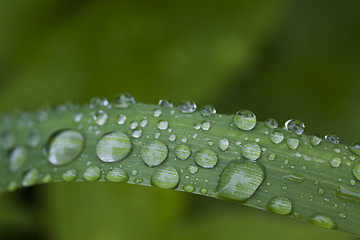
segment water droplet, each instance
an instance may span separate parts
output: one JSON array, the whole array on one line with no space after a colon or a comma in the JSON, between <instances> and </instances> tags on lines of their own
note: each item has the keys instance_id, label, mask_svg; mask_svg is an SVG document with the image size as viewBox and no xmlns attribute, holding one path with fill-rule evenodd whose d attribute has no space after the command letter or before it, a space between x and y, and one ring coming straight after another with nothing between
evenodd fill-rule
<instances>
[{"instance_id":1,"label":"water droplet","mask_svg":"<svg viewBox=\"0 0 360 240\"><path fill-rule=\"evenodd\" d=\"M270 153L268 156L268 160L270 161L274 161L276 158L277 157L275 153Z\"/></svg>"},{"instance_id":2,"label":"water droplet","mask_svg":"<svg viewBox=\"0 0 360 240\"><path fill-rule=\"evenodd\" d=\"M117 124L121 125L125 123L127 118L125 115L120 114L117 118Z\"/></svg>"},{"instance_id":3,"label":"water droplet","mask_svg":"<svg viewBox=\"0 0 360 240\"><path fill-rule=\"evenodd\" d=\"M107 133L101 137L98 143L97 142L96 151L97 155L101 161L106 162L116 162L121 160L128 156L132 149L132 145L131 141L128 136L123 133L119 131L115 131L117 132L113 132Z\"/></svg>"},{"instance_id":4,"label":"water droplet","mask_svg":"<svg viewBox=\"0 0 360 240\"><path fill-rule=\"evenodd\" d=\"M354 175L356 179L360 181L360 163L355 163L352 170L353 174Z\"/></svg>"},{"instance_id":5,"label":"water droplet","mask_svg":"<svg viewBox=\"0 0 360 240\"><path fill-rule=\"evenodd\" d=\"M113 102L114 106L114 107L119 108L127 108L134 104L135 103L135 99L133 98L131 94L127 93L123 93L115 97Z\"/></svg>"},{"instance_id":6,"label":"water droplet","mask_svg":"<svg viewBox=\"0 0 360 240\"><path fill-rule=\"evenodd\" d=\"M277 120L276 120L272 118L267 118L265 121L265 125L267 128L274 129L278 127L278 123Z\"/></svg>"},{"instance_id":7,"label":"water droplet","mask_svg":"<svg viewBox=\"0 0 360 240\"><path fill-rule=\"evenodd\" d=\"M316 146L321 143L322 139L320 137L316 136L312 136L310 142L311 140L311 144L314 146Z\"/></svg>"},{"instance_id":8,"label":"water droplet","mask_svg":"<svg viewBox=\"0 0 360 240\"><path fill-rule=\"evenodd\" d=\"M325 140L332 143L337 144L339 143L339 137L337 137L337 136L333 134L330 134L325 136Z\"/></svg>"},{"instance_id":9,"label":"water droplet","mask_svg":"<svg viewBox=\"0 0 360 240\"><path fill-rule=\"evenodd\" d=\"M93 97L90 101L90 108L100 107L105 106L105 107L108 106L108 100L104 97Z\"/></svg>"},{"instance_id":10,"label":"water droplet","mask_svg":"<svg viewBox=\"0 0 360 240\"><path fill-rule=\"evenodd\" d=\"M203 188L201 188L200 191L201 194L207 194L208 190L209 189Z\"/></svg>"},{"instance_id":11,"label":"water droplet","mask_svg":"<svg viewBox=\"0 0 360 240\"><path fill-rule=\"evenodd\" d=\"M206 105L202 107L200 111L202 116L208 117L209 116L216 114L216 111L215 107L214 107L211 105Z\"/></svg>"},{"instance_id":12,"label":"water droplet","mask_svg":"<svg viewBox=\"0 0 360 240\"><path fill-rule=\"evenodd\" d=\"M242 156L246 158L246 159L253 160L257 160L261 155L261 150L260 146L256 143L246 143L242 148Z\"/></svg>"},{"instance_id":13,"label":"water droplet","mask_svg":"<svg viewBox=\"0 0 360 240\"><path fill-rule=\"evenodd\" d=\"M154 186L165 189L171 189L176 188L179 182L179 175L177 171L174 167L169 166L165 166L165 167L158 168L153 174L151 178L151 184Z\"/></svg>"},{"instance_id":14,"label":"water droplet","mask_svg":"<svg viewBox=\"0 0 360 240\"><path fill-rule=\"evenodd\" d=\"M155 108L157 109L154 109L153 115L154 117L158 117L161 116L162 112L161 109Z\"/></svg>"},{"instance_id":15,"label":"water droplet","mask_svg":"<svg viewBox=\"0 0 360 240\"><path fill-rule=\"evenodd\" d=\"M229 145L229 140L227 138L223 138L219 140L219 149L222 151L226 151L228 149Z\"/></svg>"},{"instance_id":16,"label":"water droplet","mask_svg":"<svg viewBox=\"0 0 360 240\"><path fill-rule=\"evenodd\" d=\"M158 122L158 129L161 130L166 130L168 127L168 121L167 121L162 120Z\"/></svg>"},{"instance_id":17,"label":"water droplet","mask_svg":"<svg viewBox=\"0 0 360 240\"><path fill-rule=\"evenodd\" d=\"M23 186L28 187L26 186L31 186L36 184L38 180L39 172L37 169L33 169L26 171L23 177L22 184Z\"/></svg>"},{"instance_id":18,"label":"water droplet","mask_svg":"<svg viewBox=\"0 0 360 240\"><path fill-rule=\"evenodd\" d=\"M93 166L88 168L84 171L83 176L86 181L95 181L99 180L101 176L101 172L100 168L96 166Z\"/></svg>"},{"instance_id":19,"label":"water droplet","mask_svg":"<svg viewBox=\"0 0 360 240\"><path fill-rule=\"evenodd\" d=\"M189 165L188 167L187 165L187 171L193 174L194 174L198 172L198 167L193 165Z\"/></svg>"},{"instance_id":20,"label":"water droplet","mask_svg":"<svg viewBox=\"0 0 360 240\"><path fill-rule=\"evenodd\" d=\"M9 163L10 171L15 172L22 168L25 163L26 163L28 156L28 151L23 147L16 147L10 152L9 157Z\"/></svg>"},{"instance_id":21,"label":"water droplet","mask_svg":"<svg viewBox=\"0 0 360 240\"><path fill-rule=\"evenodd\" d=\"M83 114L81 113L75 113L74 116L74 120L77 124L78 123L82 120L83 116Z\"/></svg>"},{"instance_id":22,"label":"water droplet","mask_svg":"<svg viewBox=\"0 0 360 240\"><path fill-rule=\"evenodd\" d=\"M216 191L218 197L237 201L244 202L248 199L252 197L255 192L263 181L265 176L264 168L260 164L252 162L234 160L229 163L225 168L221 174L217 187Z\"/></svg>"},{"instance_id":23,"label":"water droplet","mask_svg":"<svg viewBox=\"0 0 360 240\"><path fill-rule=\"evenodd\" d=\"M101 110L100 110L95 114L94 113L93 118L96 124L100 126L105 125L107 121L108 115Z\"/></svg>"},{"instance_id":24,"label":"water droplet","mask_svg":"<svg viewBox=\"0 0 360 240\"><path fill-rule=\"evenodd\" d=\"M336 193L336 197L337 197L343 200L354 203L359 204L360 204L360 192L357 192L353 190L348 189L342 186L341 186L339 187L338 187L335 193Z\"/></svg>"},{"instance_id":25,"label":"water droplet","mask_svg":"<svg viewBox=\"0 0 360 240\"><path fill-rule=\"evenodd\" d=\"M183 186L183 190L186 192L193 192L195 189L196 188L192 185L188 184Z\"/></svg>"},{"instance_id":26,"label":"water droplet","mask_svg":"<svg viewBox=\"0 0 360 240\"><path fill-rule=\"evenodd\" d=\"M136 138L140 138L142 135L142 130L136 129L138 130L134 130L132 134L132 137L138 139Z\"/></svg>"},{"instance_id":27,"label":"water droplet","mask_svg":"<svg viewBox=\"0 0 360 240\"><path fill-rule=\"evenodd\" d=\"M169 141L173 142L174 141L176 140L176 135L172 134L169 136Z\"/></svg>"},{"instance_id":28,"label":"water droplet","mask_svg":"<svg viewBox=\"0 0 360 240\"><path fill-rule=\"evenodd\" d=\"M165 108L169 108L173 107L173 103L170 101L166 99L163 99L159 100L159 101L158 105L163 107Z\"/></svg>"},{"instance_id":29,"label":"water droplet","mask_svg":"<svg viewBox=\"0 0 360 240\"><path fill-rule=\"evenodd\" d=\"M191 150L188 146L184 145L179 145L177 146L176 146L174 150L175 152L176 157L177 157L182 160L184 160L188 159L191 154Z\"/></svg>"},{"instance_id":30,"label":"water droplet","mask_svg":"<svg viewBox=\"0 0 360 240\"><path fill-rule=\"evenodd\" d=\"M267 206L267 209L272 212L283 215L288 215L291 213L292 209L292 205L291 201L287 198L283 197L275 197L271 199Z\"/></svg>"},{"instance_id":31,"label":"water droplet","mask_svg":"<svg viewBox=\"0 0 360 240\"><path fill-rule=\"evenodd\" d=\"M302 121L295 119L291 119L287 121L286 121L285 125L285 129L289 130L295 133L296 134L301 134L303 133L305 129L305 125Z\"/></svg>"},{"instance_id":32,"label":"water droplet","mask_svg":"<svg viewBox=\"0 0 360 240\"><path fill-rule=\"evenodd\" d=\"M54 165L63 165L68 163L76 159L80 155L83 150L85 140L82 134L76 131L70 130L60 130L51 135L48 140L45 146L45 153L49 161Z\"/></svg>"},{"instance_id":33,"label":"water droplet","mask_svg":"<svg viewBox=\"0 0 360 240\"><path fill-rule=\"evenodd\" d=\"M330 161L330 166L331 166L335 168L339 167L340 166L342 162L340 158L338 157L333 157Z\"/></svg>"},{"instance_id":34,"label":"water droplet","mask_svg":"<svg viewBox=\"0 0 360 240\"><path fill-rule=\"evenodd\" d=\"M205 131L209 130L211 125L210 124L209 122L205 121L204 121L201 126L201 129Z\"/></svg>"},{"instance_id":35,"label":"water droplet","mask_svg":"<svg viewBox=\"0 0 360 240\"><path fill-rule=\"evenodd\" d=\"M75 169L69 169L67 170L63 173L62 178L65 181L74 181L76 179L77 175L77 170Z\"/></svg>"},{"instance_id":36,"label":"water droplet","mask_svg":"<svg viewBox=\"0 0 360 240\"><path fill-rule=\"evenodd\" d=\"M355 154L359 156L360 156L360 141L358 141L354 143L350 148L351 151Z\"/></svg>"},{"instance_id":37,"label":"water droplet","mask_svg":"<svg viewBox=\"0 0 360 240\"><path fill-rule=\"evenodd\" d=\"M144 128L145 127L147 126L148 122L148 120L144 119L140 122L140 127Z\"/></svg>"},{"instance_id":38,"label":"water droplet","mask_svg":"<svg viewBox=\"0 0 360 240\"><path fill-rule=\"evenodd\" d=\"M209 149L204 149L197 151L195 154L195 163L204 168L212 168L217 164L218 158L215 152Z\"/></svg>"},{"instance_id":39,"label":"water droplet","mask_svg":"<svg viewBox=\"0 0 360 240\"><path fill-rule=\"evenodd\" d=\"M168 155L168 149L166 145L162 142L158 140L154 140L149 142L148 142L143 145L140 150L140 154L142 159L147 166L151 167L158 166L164 162Z\"/></svg>"},{"instance_id":40,"label":"water droplet","mask_svg":"<svg viewBox=\"0 0 360 240\"><path fill-rule=\"evenodd\" d=\"M335 229L337 227L335 222L329 217L321 214L317 214L310 217L309 222L320 227L326 228L329 229Z\"/></svg>"},{"instance_id":41,"label":"water droplet","mask_svg":"<svg viewBox=\"0 0 360 240\"><path fill-rule=\"evenodd\" d=\"M270 138L273 143L278 144L282 142L284 138L284 134L282 132L276 131L272 133L271 132Z\"/></svg>"},{"instance_id":42,"label":"water droplet","mask_svg":"<svg viewBox=\"0 0 360 240\"><path fill-rule=\"evenodd\" d=\"M303 176L299 174L294 173L292 174L285 175L284 174L283 179L291 181L295 183L300 183L304 182L306 178Z\"/></svg>"},{"instance_id":43,"label":"water droplet","mask_svg":"<svg viewBox=\"0 0 360 240\"><path fill-rule=\"evenodd\" d=\"M134 182L135 184L139 184L143 183L143 179L141 178L136 178Z\"/></svg>"},{"instance_id":44,"label":"water droplet","mask_svg":"<svg viewBox=\"0 0 360 240\"><path fill-rule=\"evenodd\" d=\"M197 107L195 103L196 102L194 102L190 100L188 101L183 102L178 105L178 109L183 113L191 113L195 112Z\"/></svg>"},{"instance_id":45,"label":"water droplet","mask_svg":"<svg viewBox=\"0 0 360 240\"><path fill-rule=\"evenodd\" d=\"M41 180L42 180L43 183L50 183L52 180L52 175L49 173L48 173L44 175Z\"/></svg>"},{"instance_id":46,"label":"water droplet","mask_svg":"<svg viewBox=\"0 0 360 240\"><path fill-rule=\"evenodd\" d=\"M256 117L254 113L249 110L240 110L242 111L238 111L233 117L234 124L240 129L245 130L249 130L253 129L256 125Z\"/></svg>"},{"instance_id":47,"label":"water droplet","mask_svg":"<svg viewBox=\"0 0 360 240\"><path fill-rule=\"evenodd\" d=\"M346 214L344 213L338 213L338 216L344 219L346 218Z\"/></svg>"},{"instance_id":48,"label":"water droplet","mask_svg":"<svg viewBox=\"0 0 360 240\"><path fill-rule=\"evenodd\" d=\"M119 168L113 168L106 173L105 178L107 181L114 182L127 182L129 178L128 175L123 169Z\"/></svg>"},{"instance_id":49,"label":"water droplet","mask_svg":"<svg viewBox=\"0 0 360 240\"><path fill-rule=\"evenodd\" d=\"M27 139L26 137L26 141L27 145L34 148L38 146L40 142L41 137L40 136L39 132L35 130L31 130L28 134Z\"/></svg>"},{"instance_id":50,"label":"water droplet","mask_svg":"<svg viewBox=\"0 0 360 240\"><path fill-rule=\"evenodd\" d=\"M326 191L322 188L319 188L318 191L319 195L323 195L325 192Z\"/></svg>"},{"instance_id":51,"label":"water droplet","mask_svg":"<svg viewBox=\"0 0 360 240\"><path fill-rule=\"evenodd\" d=\"M299 140L295 138L288 138L287 140L287 144L289 148L294 150L298 148L297 147L299 146Z\"/></svg>"},{"instance_id":52,"label":"water droplet","mask_svg":"<svg viewBox=\"0 0 360 240\"><path fill-rule=\"evenodd\" d=\"M5 131L1 136L0 141L1 144L4 149L7 150L13 147L15 143L15 139L14 135L10 132L9 131Z\"/></svg>"},{"instance_id":53,"label":"water droplet","mask_svg":"<svg viewBox=\"0 0 360 240\"><path fill-rule=\"evenodd\" d=\"M130 128L133 129L137 128L138 126L138 122L134 121L130 122Z\"/></svg>"}]
</instances>

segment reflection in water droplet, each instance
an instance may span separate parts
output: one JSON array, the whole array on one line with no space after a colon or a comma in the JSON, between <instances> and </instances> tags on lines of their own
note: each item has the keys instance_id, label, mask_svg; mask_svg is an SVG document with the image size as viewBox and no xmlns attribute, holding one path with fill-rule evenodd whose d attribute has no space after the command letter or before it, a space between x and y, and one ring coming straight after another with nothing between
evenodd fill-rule
<instances>
[{"instance_id":1,"label":"reflection in water droplet","mask_svg":"<svg viewBox=\"0 0 360 240\"><path fill-rule=\"evenodd\" d=\"M95 181L99 180L101 176L101 172L100 168L96 166L93 166L88 168L84 171L83 176L86 181Z\"/></svg>"},{"instance_id":2,"label":"reflection in water droplet","mask_svg":"<svg viewBox=\"0 0 360 240\"><path fill-rule=\"evenodd\" d=\"M257 160L261 155L261 150L260 146L256 143L246 143L242 148L242 156L246 158L246 159L253 160Z\"/></svg>"},{"instance_id":3,"label":"reflection in water droplet","mask_svg":"<svg viewBox=\"0 0 360 240\"><path fill-rule=\"evenodd\" d=\"M288 215L291 213L292 209L292 205L291 201L287 198L283 197L275 197L271 199L267 206L267 209L272 212L283 215Z\"/></svg>"},{"instance_id":4,"label":"reflection in water droplet","mask_svg":"<svg viewBox=\"0 0 360 240\"><path fill-rule=\"evenodd\" d=\"M191 154L191 151L189 147L185 145L179 145L177 146L176 146L174 150L175 152L176 157L177 157L182 160L184 160L188 159Z\"/></svg>"},{"instance_id":5,"label":"reflection in water droplet","mask_svg":"<svg viewBox=\"0 0 360 240\"><path fill-rule=\"evenodd\" d=\"M28 153L25 147L16 147L10 152L9 157L9 164L10 170L11 172L15 172L22 168L23 166L26 162L28 157Z\"/></svg>"},{"instance_id":6,"label":"reflection in water droplet","mask_svg":"<svg viewBox=\"0 0 360 240\"><path fill-rule=\"evenodd\" d=\"M337 228L337 226L335 222L329 217L321 214L317 214L310 217L309 222L315 225L325 228L329 229L333 229Z\"/></svg>"},{"instance_id":7,"label":"reflection in water droplet","mask_svg":"<svg viewBox=\"0 0 360 240\"><path fill-rule=\"evenodd\" d=\"M115 97L113 103L114 107L119 108L127 108L134 104L135 103L135 99L133 98L131 94L127 93L123 93Z\"/></svg>"},{"instance_id":8,"label":"reflection in water droplet","mask_svg":"<svg viewBox=\"0 0 360 240\"><path fill-rule=\"evenodd\" d=\"M154 186L161 188L167 189L171 189L176 188L179 182L179 175L175 168L174 168L170 166L166 166L164 167L158 168L153 174L151 178L151 184Z\"/></svg>"},{"instance_id":9,"label":"reflection in water droplet","mask_svg":"<svg viewBox=\"0 0 360 240\"><path fill-rule=\"evenodd\" d=\"M333 157L330 161L330 166L331 166L335 168L339 167L340 166L342 162L340 158L338 157Z\"/></svg>"},{"instance_id":10,"label":"reflection in water droplet","mask_svg":"<svg viewBox=\"0 0 360 240\"><path fill-rule=\"evenodd\" d=\"M285 129L289 130L297 134L301 134L303 133L305 129L305 125L302 121L295 119L291 119L287 121L286 121L285 125Z\"/></svg>"},{"instance_id":11,"label":"reflection in water droplet","mask_svg":"<svg viewBox=\"0 0 360 240\"><path fill-rule=\"evenodd\" d=\"M83 150L85 140L82 134L76 131L70 130L60 130L51 135L48 140L45 147L45 153L49 161L54 165L63 165L68 163L74 160L79 157Z\"/></svg>"},{"instance_id":12,"label":"reflection in water droplet","mask_svg":"<svg viewBox=\"0 0 360 240\"><path fill-rule=\"evenodd\" d=\"M22 184L22 185L26 187L29 186L35 185L37 183L39 175L39 171L36 169L33 169L26 171L23 177Z\"/></svg>"},{"instance_id":13,"label":"reflection in water droplet","mask_svg":"<svg viewBox=\"0 0 360 240\"><path fill-rule=\"evenodd\" d=\"M265 120L265 126L271 129L277 128L278 127L278 123L277 120L276 120L272 118L269 118Z\"/></svg>"},{"instance_id":14,"label":"reflection in water droplet","mask_svg":"<svg viewBox=\"0 0 360 240\"><path fill-rule=\"evenodd\" d=\"M143 145L140 150L140 155L145 164L150 167L158 166L164 162L168 155L168 149L166 145L162 142L158 140L155 140L148 142Z\"/></svg>"},{"instance_id":15,"label":"reflection in water droplet","mask_svg":"<svg viewBox=\"0 0 360 240\"><path fill-rule=\"evenodd\" d=\"M337 136L333 134L330 134L325 136L325 140L332 143L337 144L340 142L339 137L337 137Z\"/></svg>"},{"instance_id":16,"label":"reflection in water droplet","mask_svg":"<svg viewBox=\"0 0 360 240\"><path fill-rule=\"evenodd\" d=\"M265 176L264 168L260 164L252 162L243 161L239 161L235 160L230 162L225 168L221 174L217 187L216 191L218 197L237 201L244 202L248 199L252 197L255 192L263 181Z\"/></svg>"},{"instance_id":17,"label":"reflection in water droplet","mask_svg":"<svg viewBox=\"0 0 360 240\"><path fill-rule=\"evenodd\" d=\"M216 114L216 111L215 107L214 107L211 105L206 105L202 107L200 111L202 116L208 117L209 116Z\"/></svg>"},{"instance_id":18,"label":"reflection in water droplet","mask_svg":"<svg viewBox=\"0 0 360 240\"><path fill-rule=\"evenodd\" d=\"M119 168L113 168L106 173L105 178L107 181L114 182L127 182L129 178L128 175L123 169Z\"/></svg>"},{"instance_id":19,"label":"reflection in water droplet","mask_svg":"<svg viewBox=\"0 0 360 240\"><path fill-rule=\"evenodd\" d=\"M240 110L242 111L238 111L233 117L234 124L240 129L245 130L249 130L253 129L256 125L256 117L254 113L249 110Z\"/></svg>"},{"instance_id":20,"label":"reflection in water droplet","mask_svg":"<svg viewBox=\"0 0 360 240\"><path fill-rule=\"evenodd\" d=\"M273 143L278 144L282 142L284 138L284 134L282 132L276 131L272 133L271 132L270 138Z\"/></svg>"},{"instance_id":21,"label":"reflection in water droplet","mask_svg":"<svg viewBox=\"0 0 360 240\"><path fill-rule=\"evenodd\" d=\"M188 101L183 102L178 105L178 109L183 113L191 113L195 112L197 107L195 103L196 102L194 102L190 100Z\"/></svg>"},{"instance_id":22,"label":"reflection in water droplet","mask_svg":"<svg viewBox=\"0 0 360 240\"><path fill-rule=\"evenodd\" d=\"M63 173L62 178L65 181L74 181L76 179L77 175L77 170L75 169L69 169L67 170Z\"/></svg>"},{"instance_id":23,"label":"reflection in water droplet","mask_svg":"<svg viewBox=\"0 0 360 240\"><path fill-rule=\"evenodd\" d=\"M96 151L97 155L101 161L106 162L116 162L126 158L131 151L132 149L132 144L128 136L123 133L119 131L115 131L117 132L113 132L107 133L101 137L96 147Z\"/></svg>"},{"instance_id":24,"label":"reflection in water droplet","mask_svg":"<svg viewBox=\"0 0 360 240\"><path fill-rule=\"evenodd\" d=\"M218 158L215 152L209 149L204 149L197 151L195 154L195 163L204 168L213 168L217 163Z\"/></svg>"}]
</instances>

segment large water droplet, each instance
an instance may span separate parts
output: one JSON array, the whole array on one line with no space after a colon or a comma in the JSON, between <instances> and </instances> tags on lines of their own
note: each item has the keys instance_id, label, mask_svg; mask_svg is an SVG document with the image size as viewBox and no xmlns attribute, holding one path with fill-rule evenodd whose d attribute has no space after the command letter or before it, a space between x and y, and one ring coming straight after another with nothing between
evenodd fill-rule
<instances>
[{"instance_id":1,"label":"large water droplet","mask_svg":"<svg viewBox=\"0 0 360 240\"><path fill-rule=\"evenodd\" d=\"M10 171L15 172L22 168L26 161L27 161L28 155L28 151L23 147L16 147L10 152L9 157L9 161Z\"/></svg>"},{"instance_id":2,"label":"large water droplet","mask_svg":"<svg viewBox=\"0 0 360 240\"><path fill-rule=\"evenodd\" d=\"M267 209L272 212L283 215L288 215L291 213L292 209L292 205L291 201L287 198L283 197L275 197L271 199L267 206Z\"/></svg>"},{"instance_id":3,"label":"large water droplet","mask_svg":"<svg viewBox=\"0 0 360 240\"><path fill-rule=\"evenodd\" d=\"M127 93L123 93L115 97L113 102L114 106L114 107L119 108L127 108L134 104L135 103L135 99L133 98L131 94Z\"/></svg>"},{"instance_id":4,"label":"large water droplet","mask_svg":"<svg viewBox=\"0 0 360 240\"><path fill-rule=\"evenodd\" d=\"M171 189L176 188L179 182L179 175L177 171L174 167L169 166L165 166L165 167L158 168L153 174L151 178L151 184L154 186L161 188L167 189Z\"/></svg>"},{"instance_id":5,"label":"large water droplet","mask_svg":"<svg viewBox=\"0 0 360 240\"><path fill-rule=\"evenodd\" d=\"M350 148L351 151L355 154L359 156L360 156L360 141L358 141L354 143Z\"/></svg>"},{"instance_id":6,"label":"large water droplet","mask_svg":"<svg viewBox=\"0 0 360 240\"><path fill-rule=\"evenodd\" d=\"M26 187L29 186L35 185L37 183L39 175L39 171L36 169L33 169L26 171L23 177L22 184L22 185Z\"/></svg>"},{"instance_id":7,"label":"large water droplet","mask_svg":"<svg viewBox=\"0 0 360 240\"><path fill-rule=\"evenodd\" d=\"M317 146L322 140L320 137L316 136L312 136L310 141L313 146Z\"/></svg>"},{"instance_id":8,"label":"large water droplet","mask_svg":"<svg viewBox=\"0 0 360 240\"><path fill-rule=\"evenodd\" d=\"M209 130L211 125L209 122L205 121L204 121L201 126L201 129L205 131Z\"/></svg>"},{"instance_id":9,"label":"large water droplet","mask_svg":"<svg viewBox=\"0 0 360 240\"><path fill-rule=\"evenodd\" d=\"M63 173L62 178L65 181L74 181L76 179L77 175L77 170L75 169L69 169L67 170Z\"/></svg>"},{"instance_id":10,"label":"large water droplet","mask_svg":"<svg viewBox=\"0 0 360 240\"><path fill-rule=\"evenodd\" d=\"M335 229L337 226L335 222L329 217L321 214L317 214L310 217L309 222L313 224L324 228L331 229Z\"/></svg>"},{"instance_id":11,"label":"large water droplet","mask_svg":"<svg viewBox=\"0 0 360 240\"><path fill-rule=\"evenodd\" d=\"M129 178L127 173L122 169L120 168L114 168L110 170L109 170L105 176L105 178L107 181L114 182L124 182L128 181Z\"/></svg>"},{"instance_id":12,"label":"large water droplet","mask_svg":"<svg viewBox=\"0 0 360 240\"><path fill-rule=\"evenodd\" d=\"M273 118L267 118L265 121L265 126L271 129L277 128L278 127L278 123L277 120L276 120Z\"/></svg>"},{"instance_id":13,"label":"large water droplet","mask_svg":"<svg viewBox=\"0 0 360 240\"><path fill-rule=\"evenodd\" d=\"M158 129L161 130L166 130L168 127L168 121L162 120L158 122Z\"/></svg>"},{"instance_id":14,"label":"large water droplet","mask_svg":"<svg viewBox=\"0 0 360 240\"><path fill-rule=\"evenodd\" d=\"M271 132L270 138L273 143L278 144L282 142L284 138L284 134L282 132L276 131L272 133Z\"/></svg>"},{"instance_id":15,"label":"large water droplet","mask_svg":"<svg viewBox=\"0 0 360 240\"><path fill-rule=\"evenodd\" d=\"M76 131L70 130L60 130L51 135L48 140L45 147L45 153L49 161L54 165L63 165L68 163L74 160L82 153L84 145L85 140L82 134Z\"/></svg>"},{"instance_id":16,"label":"large water droplet","mask_svg":"<svg viewBox=\"0 0 360 240\"><path fill-rule=\"evenodd\" d=\"M288 138L287 140L287 144L289 148L293 150L297 149L297 148L299 145L299 140L295 138Z\"/></svg>"},{"instance_id":17,"label":"large water droplet","mask_svg":"<svg viewBox=\"0 0 360 240\"><path fill-rule=\"evenodd\" d=\"M289 130L297 134L301 134L303 133L305 129L305 125L302 121L295 119L291 119L287 121L286 121L285 125L285 129Z\"/></svg>"},{"instance_id":18,"label":"large water droplet","mask_svg":"<svg viewBox=\"0 0 360 240\"><path fill-rule=\"evenodd\" d=\"M93 166L88 168L84 171L83 176L86 181L96 181L100 179L101 175L101 170L100 168L96 166Z\"/></svg>"},{"instance_id":19,"label":"large water droplet","mask_svg":"<svg viewBox=\"0 0 360 240\"><path fill-rule=\"evenodd\" d=\"M206 117L216 114L216 110L215 107L214 107L211 105L206 105L202 107L200 111L202 116L206 116Z\"/></svg>"},{"instance_id":20,"label":"large water droplet","mask_svg":"<svg viewBox=\"0 0 360 240\"><path fill-rule=\"evenodd\" d=\"M147 166L151 167L158 166L164 162L168 155L168 149L166 145L162 142L158 140L154 140L149 142L148 142L143 145L140 150L140 154L142 159Z\"/></svg>"},{"instance_id":21,"label":"large water droplet","mask_svg":"<svg viewBox=\"0 0 360 240\"><path fill-rule=\"evenodd\" d=\"M229 163L225 168L221 174L217 187L216 191L218 197L237 201L244 202L248 199L252 197L255 192L263 181L265 176L264 168L260 164L252 162L234 160Z\"/></svg>"},{"instance_id":22,"label":"large water droplet","mask_svg":"<svg viewBox=\"0 0 360 240\"><path fill-rule=\"evenodd\" d=\"M325 140L332 143L337 144L340 142L339 137L338 137L334 134L330 134L325 136Z\"/></svg>"},{"instance_id":23,"label":"large water droplet","mask_svg":"<svg viewBox=\"0 0 360 240\"><path fill-rule=\"evenodd\" d=\"M246 158L246 159L253 160L257 160L261 155L261 150L260 146L256 143L246 143L242 148L242 156Z\"/></svg>"},{"instance_id":24,"label":"large water droplet","mask_svg":"<svg viewBox=\"0 0 360 240\"><path fill-rule=\"evenodd\" d=\"M339 167L341 164L342 163L341 158L337 157L333 157L330 161L330 166L334 167L335 168Z\"/></svg>"},{"instance_id":25,"label":"large water droplet","mask_svg":"<svg viewBox=\"0 0 360 240\"><path fill-rule=\"evenodd\" d=\"M253 129L256 125L256 117L254 113L252 111L248 110L240 110L242 111L238 111L233 117L234 124L240 129L245 130L249 130Z\"/></svg>"},{"instance_id":26,"label":"large water droplet","mask_svg":"<svg viewBox=\"0 0 360 240\"><path fill-rule=\"evenodd\" d=\"M183 113L191 113L195 112L197 107L195 103L196 102L194 102L190 100L188 101L183 102L178 105L178 109Z\"/></svg>"},{"instance_id":27,"label":"large water droplet","mask_svg":"<svg viewBox=\"0 0 360 240\"><path fill-rule=\"evenodd\" d=\"M356 179L360 181L360 163L355 163L352 170L353 174L354 175Z\"/></svg>"},{"instance_id":28,"label":"large water droplet","mask_svg":"<svg viewBox=\"0 0 360 240\"><path fill-rule=\"evenodd\" d=\"M209 149L204 149L197 151L195 154L195 163L204 168L213 168L217 163L218 158L215 152Z\"/></svg>"},{"instance_id":29,"label":"large water droplet","mask_svg":"<svg viewBox=\"0 0 360 240\"><path fill-rule=\"evenodd\" d=\"M175 152L176 157L177 157L182 160L184 160L188 159L191 154L191 150L188 146L184 145L179 145L177 146L176 146L174 150Z\"/></svg>"},{"instance_id":30,"label":"large water droplet","mask_svg":"<svg viewBox=\"0 0 360 240\"><path fill-rule=\"evenodd\" d=\"M101 137L97 145L96 150L97 155L101 161L106 162L115 162L119 161L123 159L131 152L132 146L131 140L130 140L128 136L123 133L119 131L115 131L117 132L113 132L107 133Z\"/></svg>"},{"instance_id":31,"label":"large water droplet","mask_svg":"<svg viewBox=\"0 0 360 240\"><path fill-rule=\"evenodd\" d=\"M159 101L158 105L163 107L165 108L169 108L173 107L173 103L170 101L166 99L163 99L159 100Z\"/></svg>"},{"instance_id":32,"label":"large water droplet","mask_svg":"<svg viewBox=\"0 0 360 240\"><path fill-rule=\"evenodd\" d=\"M100 110L94 114L93 117L94 120L97 125L101 126L106 124L108 116L107 114Z\"/></svg>"}]
</instances>

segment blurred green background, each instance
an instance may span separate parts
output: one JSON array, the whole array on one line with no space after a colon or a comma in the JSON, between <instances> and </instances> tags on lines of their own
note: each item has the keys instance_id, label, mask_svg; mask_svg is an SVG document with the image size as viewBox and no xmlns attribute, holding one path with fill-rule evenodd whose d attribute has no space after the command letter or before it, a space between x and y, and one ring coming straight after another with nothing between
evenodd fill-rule
<instances>
[{"instance_id":1,"label":"blurred green background","mask_svg":"<svg viewBox=\"0 0 360 240\"><path fill-rule=\"evenodd\" d=\"M60 104L68 100L85 104L93 96L105 96L110 99L117 93L128 91L140 102L155 103L161 98L168 98L176 102L192 98L199 106L210 103L216 106L218 112L230 114L240 109L252 109L260 121L271 116L283 123L290 118L298 118L306 122L306 134L337 133L342 143L350 144L359 137L360 127L360 80L360 0L324 1L279 0L269 1L224 1L218 2L198 1L90 1L0 0L0 113L5 113L15 108L36 109L47 103ZM312 225L228 202L177 192L124 184L96 183L63 183L35 187L0 196L0 239L102 239L265 239L358 239L345 233L321 229Z\"/></svg>"}]
</instances>

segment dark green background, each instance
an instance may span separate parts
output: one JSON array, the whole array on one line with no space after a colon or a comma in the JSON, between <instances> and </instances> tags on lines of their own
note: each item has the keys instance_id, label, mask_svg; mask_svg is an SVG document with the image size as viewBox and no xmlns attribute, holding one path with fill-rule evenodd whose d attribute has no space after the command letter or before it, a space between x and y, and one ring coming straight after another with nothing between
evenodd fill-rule
<instances>
[{"instance_id":1,"label":"dark green background","mask_svg":"<svg viewBox=\"0 0 360 240\"><path fill-rule=\"evenodd\" d=\"M276 118L282 125L288 118L298 118L306 122L306 133L337 133L342 143L349 144L358 139L360 130L360 27L360 1L300 1L224 1L218 2L198 1L46 1L0 0L0 112L4 113L16 108L36 109L47 103L59 104L68 100L85 103L93 96L105 96L110 99L119 92L131 92L138 102L155 103L161 98L169 98L176 103L185 99L193 99L199 106L210 103L216 106L218 112L230 114L240 109L252 109L260 121L270 116ZM64 184L35 187L3 195L0 199L0 239L7 239L134 239L312 239L356 239L349 234L321 229L312 225L228 202L177 192L124 184L94 183Z\"/></svg>"}]
</instances>

